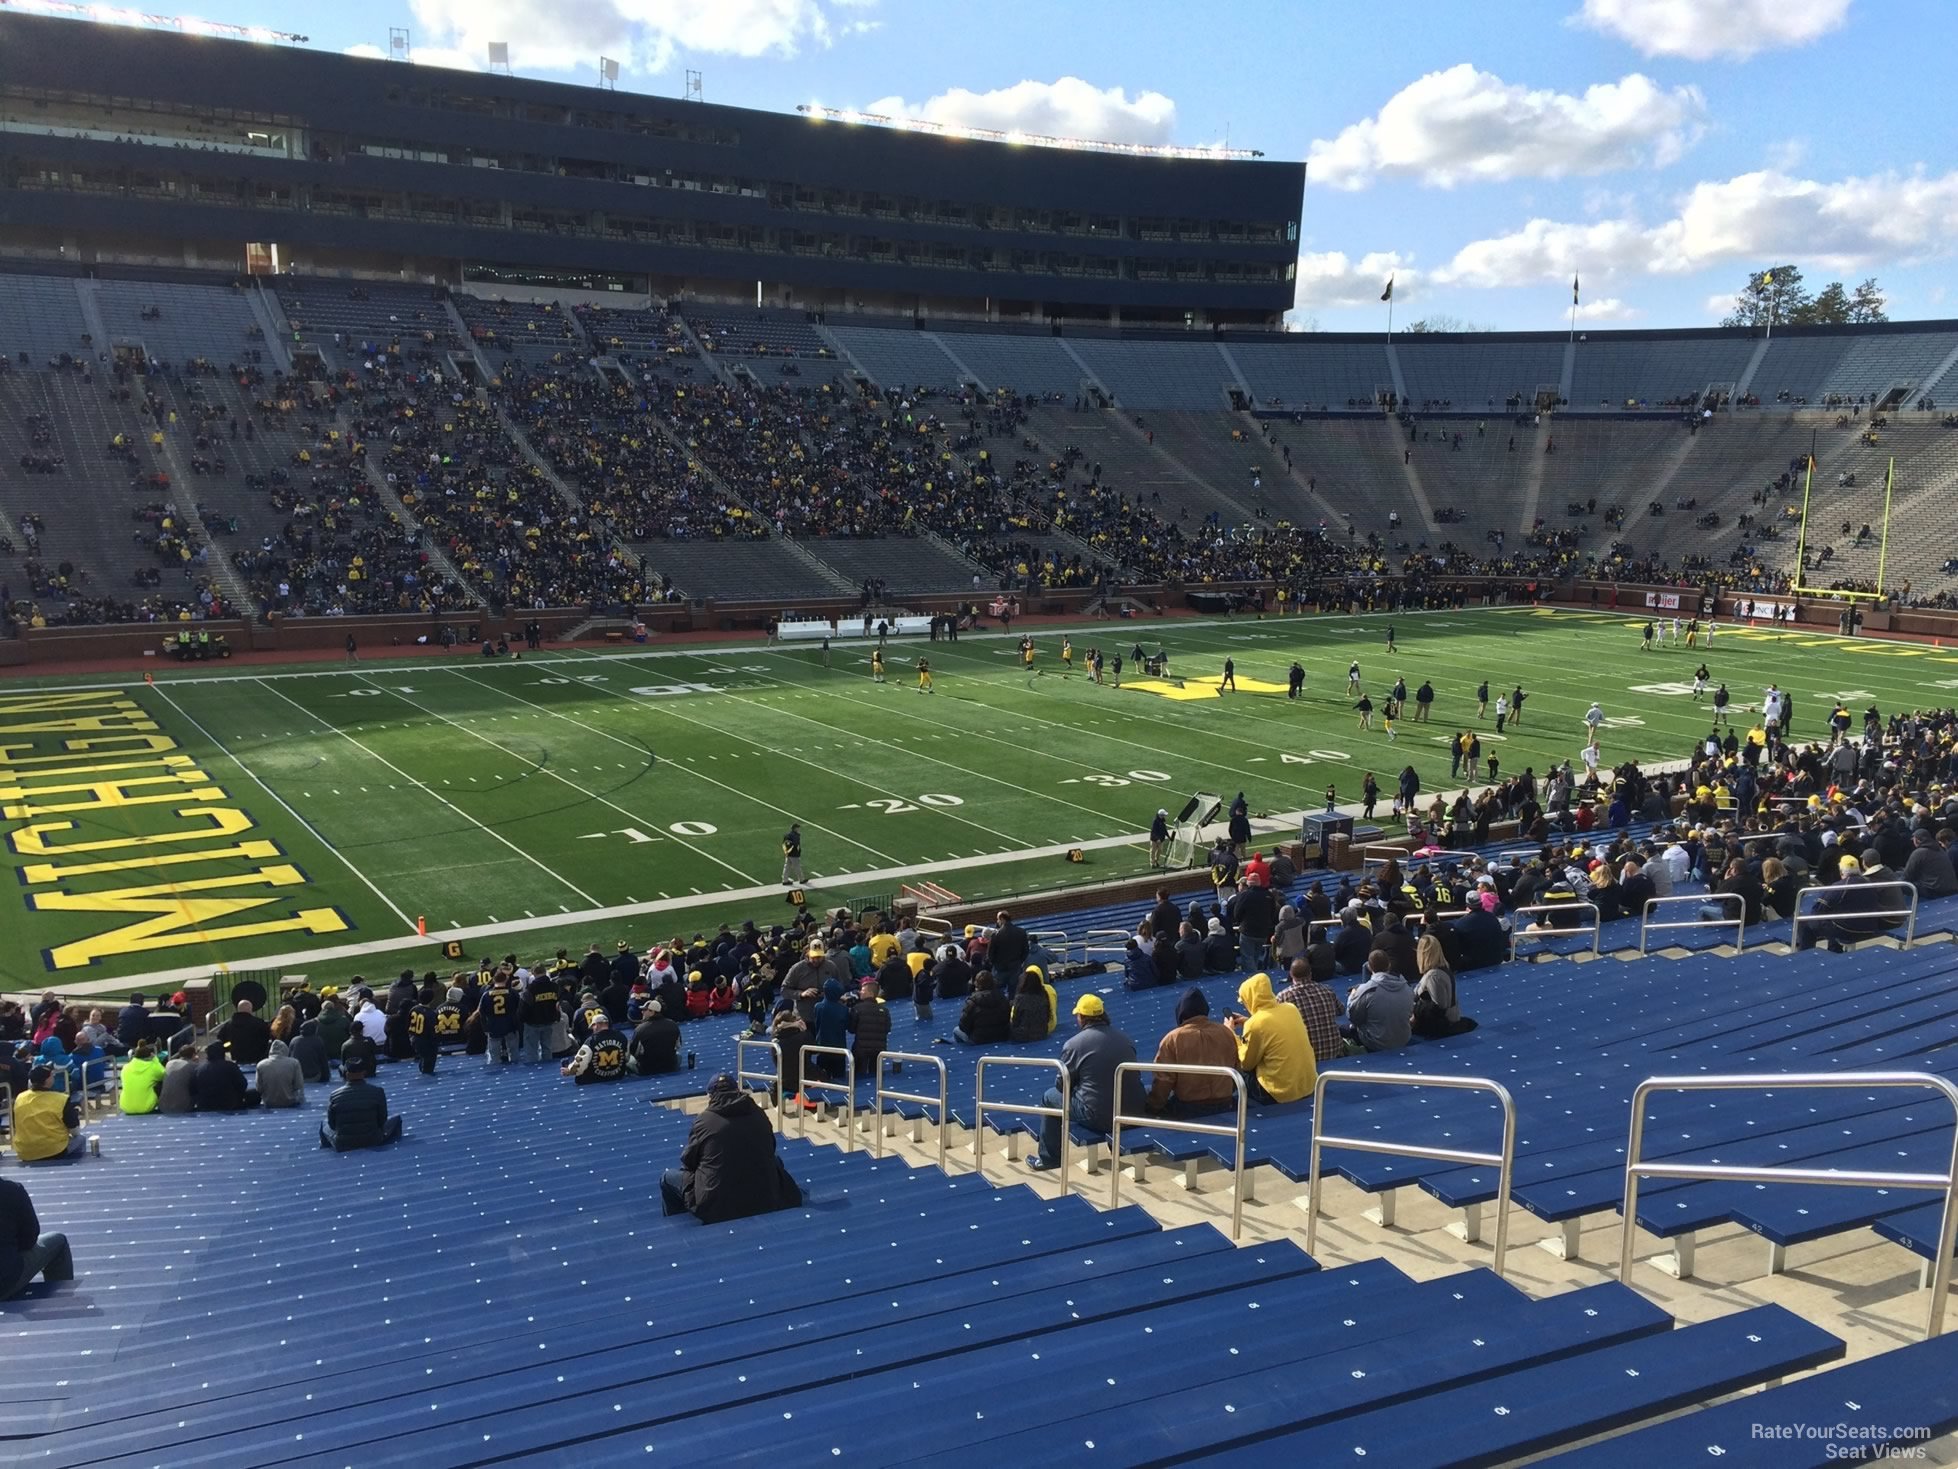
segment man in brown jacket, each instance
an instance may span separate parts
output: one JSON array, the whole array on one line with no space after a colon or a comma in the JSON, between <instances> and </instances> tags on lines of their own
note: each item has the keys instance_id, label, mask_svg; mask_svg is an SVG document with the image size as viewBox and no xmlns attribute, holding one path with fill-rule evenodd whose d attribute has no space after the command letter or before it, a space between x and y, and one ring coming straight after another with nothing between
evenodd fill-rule
<instances>
[{"instance_id":1,"label":"man in brown jacket","mask_svg":"<svg viewBox=\"0 0 1958 1469\"><path fill-rule=\"evenodd\" d=\"M1162 1038L1155 1060L1158 1066L1183 1065L1220 1066L1234 1071L1238 1067L1237 1040L1227 1027L1211 1019L1207 1000L1201 988L1191 987L1180 1000L1176 1012L1177 1025ZM1196 1116L1228 1110L1234 1106L1235 1090L1231 1079L1225 1076L1191 1075L1160 1069L1154 1073L1146 1102L1149 1111L1176 1117Z\"/></svg>"}]
</instances>

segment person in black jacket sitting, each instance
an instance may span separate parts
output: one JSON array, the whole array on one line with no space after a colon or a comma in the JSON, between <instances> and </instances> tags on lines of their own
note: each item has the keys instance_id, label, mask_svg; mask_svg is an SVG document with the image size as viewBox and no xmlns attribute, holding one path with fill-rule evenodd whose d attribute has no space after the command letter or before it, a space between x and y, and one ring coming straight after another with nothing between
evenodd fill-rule
<instances>
[{"instance_id":1,"label":"person in black jacket sitting","mask_svg":"<svg viewBox=\"0 0 1958 1469\"><path fill-rule=\"evenodd\" d=\"M398 1140L402 1134L402 1118L388 1115L385 1090L367 1080L367 1067L361 1059L355 1057L342 1064L346 1082L329 1096L327 1115L319 1130L320 1145L338 1152L381 1145Z\"/></svg>"},{"instance_id":2,"label":"person in black jacket sitting","mask_svg":"<svg viewBox=\"0 0 1958 1469\"><path fill-rule=\"evenodd\" d=\"M998 989L990 970L983 970L973 977L971 991L962 1010L960 1020L954 1031L954 1039L961 1044L974 1045L996 1044L1007 1040L1010 1033L1010 1013L1008 1002Z\"/></svg>"},{"instance_id":3,"label":"person in black jacket sitting","mask_svg":"<svg viewBox=\"0 0 1958 1469\"><path fill-rule=\"evenodd\" d=\"M679 1069L678 1051L681 1037L679 1025L665 1014L663 1004L656 999L646 1004L639 1023L632 1031L627 1057L631 1068L638 1075L669 1074Z\"/></svg>"},{"instance_id":4,"label":"person in black jacket sitting","mask_svg":"<svg viewBox=\"0 0 1958 1469\"><path fill-rule=\"evenodd\" d=\"M379 1054L376 1045L357 1028L348 1038L341 1048L340 1063L343 1076L351 1076L353 1066L358 1065L363 1073L372 1076L378 1064Z\"/></svg>"},{"instance_id":5,"label":"person in black jacket sitting","mask_svg":"<svg viewBox=\"0 0 1958 1469\"><path fill-rule=\"evenodd\" d=\"M694 1122L677 1169L667 1170L659 1183L665 1215L692 1212L702 1223L719 1223L799 1206L803 1199L799 1187L777 1157L775 1131L765 1112L724 1072L710 1083L706 1108Z\"/></svg>"},{"instance_id":6,"label":"person in black jacket sitting","mask_svg":"<svg viewBox=\"0 0 1958 1469\"><path fill-rule=\"evenodd\" d=\"M1499 914L1500 902L1495 892L1486 890L1471 898L1467 915L1448 923L1441 933L1453 968L1458 972L1494 966L1506 961L1509 950L1509 934L1504 930Z\"/></svg>"},{"instance_id":7,"label":"person in black jacket sitting","mask_svg":"<svg viewBox=\"0 0 1958 1469\"><path fill-rule=\"evenodd\" d=\"M319 1022L313 1018L302 1021L299 1035L290 1046L290 1053L301 1065L302 1076L305 1081L323 1083L331 1079L330 1068L325 1046L319 1034Z\"/></svg>"},{"instance_id":8,"label":"person in black jacket sitting","mask_svg":"<svg viewBox=\"0 0 1958 1469\"><path fill-rule=\"evenodd\" d=\"M1339 972L1343 974L1357 974L1364 967L1373 942L1373 932L1362 922L1364 911L1362 906L1356 901L1346 905L1342 913L1342 926L1334 932L1332 941Z\"/></svg>"},{"instance_id":9,"label":"person in black jacket sitting","mask_svg":"<svg viewBox=\"0 0 1958 1469\"><path fill-rule=\"evenodd\" d=\"M192 1093L195 1110L229 1112L245 1110L259 1105L258 1092L248 1087L241 1067L226 1056L224 1043L214 1040L206 1048L192 1078Z\"/></svg>"},{"instance_id":10,"label":"person in black jacket sitting","mask_svg":"<svg viewBox=\"0 0 1958 1469\"><path fill-rule=\"evenodd\" d=\"M42 1233L36 1212L27 1191L17 1182L0 1178L0 1300L9 1300L26 1290L38 1273L50 1284L74 1279L72 1256L67 1238L59 1233Z\"/></svg>"}]
</instances>

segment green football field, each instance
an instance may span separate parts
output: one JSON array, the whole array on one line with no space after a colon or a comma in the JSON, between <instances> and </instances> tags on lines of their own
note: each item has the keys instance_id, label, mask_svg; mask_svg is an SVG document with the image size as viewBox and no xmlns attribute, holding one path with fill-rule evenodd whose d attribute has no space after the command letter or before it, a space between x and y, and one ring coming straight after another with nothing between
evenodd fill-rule
<instances>
[{"instance_id":1,"label":"green football field","mask_svg":"<svg viewBox=\"0 0 1958 1469\"><path fill-rule=\"evenodd\" d=\"M641 945L723 920L785 918L780 838L800 819L811 904L887 895L924 880L971 900L1131 875L1145 868L1148 819L1199 791L1247 794L1253 812L1296 823L1332 783L1349 803L1370 769L1389 793L1404 763L1451 796L1446 739L1473 726L1509 773L1577 756L1588 701L1603 702L1605 761L1678 759L1707 728L1710 711L1689 697L1697 650L1639 651L1639 616L1513 608L1418 615L1113 623L1075 627L1075 673L1062 670L1059 631L1039 630L1036 674L1021 670L1014 633L891 646L889 683L871 682L868 646L771 646L548 653L519 661L418 658L347 666L159 668L154 682L81 677L0 683L6 831L18 898L6 904L4 988L119 989L208 975L220 966L311 973L317 982L440 964L437 945L456 937L472 956L625 939ZM1743 707L1772 680L1795 693L1797 734L1820 735L1833 698L1893 708L1950 702L1958 657L1934 647L1723 627L1706 661ZM1432 723L1401 722L1397 741L1357 729L1345 671L1354 658L1377 705L1398 675L1437 687ZM1080 669L1090 643L1127 652L1135 642L1168 648L1172 678L1096 687ZM1528 691L1524 722L1498 738L1472 698L1479 680ZM1285 698L1286 669L1296 656L1308 671L1304 699ZM931 658L936 692L918 693L911 660ZM1235 658L1240 692L1215 690L1224 657Z\"/></svg>"}]
</instances>

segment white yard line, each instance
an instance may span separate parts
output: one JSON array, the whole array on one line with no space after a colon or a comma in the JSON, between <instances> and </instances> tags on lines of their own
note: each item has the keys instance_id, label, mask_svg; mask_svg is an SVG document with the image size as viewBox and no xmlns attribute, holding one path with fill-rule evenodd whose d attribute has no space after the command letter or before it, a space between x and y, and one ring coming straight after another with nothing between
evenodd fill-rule
<instances>
[{"instance_id":1,"label":"white yard line","mask_svg":"<svg viewBox=\"0 0 1958 1469\"><path fill-rule=\"evenodd\" d=\"M538 773L554 779L591 800L608 807L635 822L650 820L564 776L543 763L514 751L464 724L374 680L372 676L362 674L363 679L372 687L486 744L510 757L530 766ZM669 830L662 837L673 841L749 883L757 883L759 879ZM580 892L586 901L595 905L597 901Z\"/></svg>"},{"instance_id":2,"label":"white yard line","mask_svg":"<svg viewBox=\"0 0 1958 1469\"><path fill-rule=\"evenodd\" d=\"M336 846L330 842L303 816L275 791L240 757L234 753L183 708L167 691L159 687L153 691L180 717L200 734L214 748L230 760L355 877L360 881L411 930L415 921Z\"/></svg>"},{"instance_id":3,"label":"white yard line","mask_svg":"<svg viewBox=\"0 0 1958 1469\"><path fill-rule=\"evenodd\" d=\"M457 667L445 670L500 697L520 702L643 755L649 752L642 746L519 694L495 688ZM711 776L685 763L667 760L667 768L676 769L792 821L797 819L797 814ZM672 701L657 710L660 716L679 720L721 736L738 739L759 753L772 754L765 746L741 736L731 736L717 726L691 719L671 707ZM899 859L813 820L804 820L807 826L863 851L887 864L897 864ZM589 684L580 684L580 688L617 697L633 708L642 708L630 696Z\"/></svg>"},{"instance_id":4,"label":"white yard line","mask_svg":"<svg viewBox=\"0 0 1958 1469\"><path fill-rule=\"evenodd\" d=\"M483 833L511 850L590 905L596 906L598 901L540 860L470 814L421 780L413 776L344 730L266 684L266 692L289 704L329 732L335 734L392 771L398 776L431 797Z\"/></svg>"},{"instance_id":5,"label":"white yard line","mask_svg":"<svg viewBox=\"0 0 1958 1469\"><path fill-rule=\"evenodd\" d=\"M859 732L854 732L850 737L901 755L908 755L958 772L974 780L1001 786L1041 801L1064 806L1102 821L1118 819L1108 813L1015 783L998 776L972 770L957 763ZM819 720L723 690L720 696L807 724L830 734L838 733L833 727ZM996 827L955 818L965 824L990 834ZM805 691L802 685L777 683L779 687L797 692ZM932 808L940 814L950 814L942 808Z\"/></svg>"}]
</instances>

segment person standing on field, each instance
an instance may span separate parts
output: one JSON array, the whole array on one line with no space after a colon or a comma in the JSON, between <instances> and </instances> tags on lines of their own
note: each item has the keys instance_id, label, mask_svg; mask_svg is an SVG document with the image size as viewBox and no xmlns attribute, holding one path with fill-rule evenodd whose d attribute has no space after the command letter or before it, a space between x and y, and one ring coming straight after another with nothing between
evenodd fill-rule
<instances>
[{"instance_id":1,"label":"person standing on field","mask_svg":"<svg viewBox=\"0 0 1958 1469\"><path fill-rule=\"evenodd\" d=\"M805 881L802 859L802 836L798 822L792 822L791 826L783 836L781 844L784 858L781 881L784 886L792 886Z\"/></svg>"}]
</instances>

